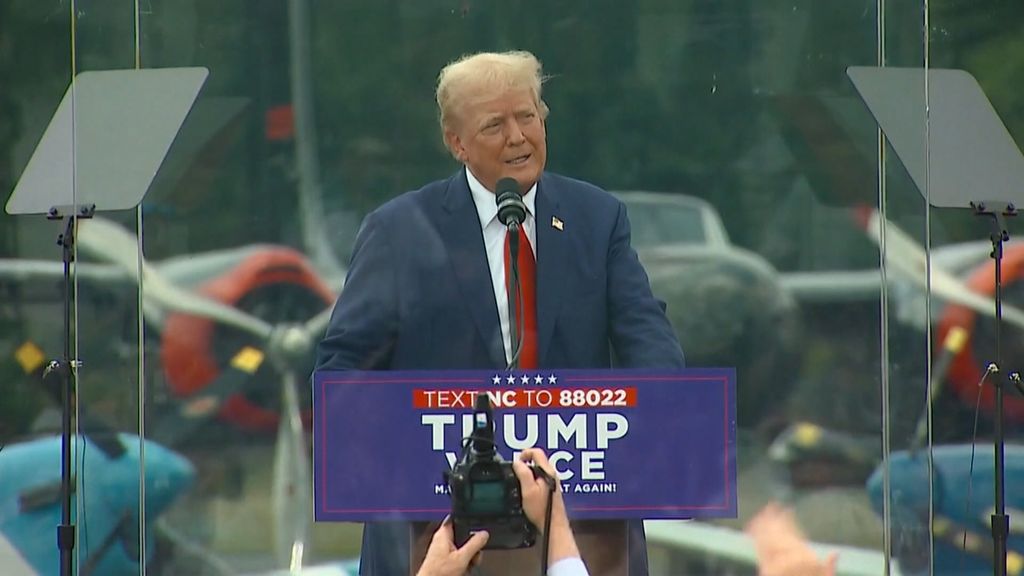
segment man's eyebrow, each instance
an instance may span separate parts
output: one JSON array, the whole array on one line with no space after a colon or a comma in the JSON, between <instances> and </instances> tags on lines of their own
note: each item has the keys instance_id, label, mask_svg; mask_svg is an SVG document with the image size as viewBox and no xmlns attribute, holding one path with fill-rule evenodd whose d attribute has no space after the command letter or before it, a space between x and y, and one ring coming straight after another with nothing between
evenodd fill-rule
<instances>
[{"instance_id":1,"label":"man's eyebrow","mask_svg":"<svg viewBox=\"0 0 1024 576\"><path fill-rule=\"evenodd\" d=\"M479 123L479 126L483 127L495 121L499 121L503 118L503 114L489 114L484 116L483 116Z\"/></svg>"}]
</instances>

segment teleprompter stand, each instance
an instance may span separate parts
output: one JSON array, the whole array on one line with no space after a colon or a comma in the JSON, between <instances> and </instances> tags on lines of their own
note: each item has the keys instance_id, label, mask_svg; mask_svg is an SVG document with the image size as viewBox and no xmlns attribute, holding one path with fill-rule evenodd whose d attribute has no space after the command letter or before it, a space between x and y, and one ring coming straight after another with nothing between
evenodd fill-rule
<instances>
[{"instance_id":1,"label":"teleprompter stand","mask_svg":"<svg viewBox=\"0 0 1024 576\"><path fill-rule=\"evenodd\" d=\"M9 214L45 214L49 220L64 220L64 230L58 237L63 263L63 352L61 360L51 360L44 372L44 379L59 379L62 415L61 486L61 523L56 527L61 576L74 574L76 530L72 517L72 494L76 492L72 470L72 438L80 361L74 356L73 328L75 240L80 221L94 217L97 209L123 210L136 208L141 202L206 79L208 72L205 68L176 68L170 69L94 71L80 73L74 77L6 205Z\"/></svg>"},{"instance_id":2,"label":"teleprompter stand","mask_svg":"<svg viewBox=\"0 0 1024 576\"><path fill-rule=\"evenodd\" d=\"M1010 238L1005 219L1015 216L1019 205L1024 205L1024 158L975 79L964 70L852 67L847 71L858 92L928 204L943 208L970 208L974 214L987 220L995 265L995 305L996 327L995 361L990 365L995 396L994 435L995 480L994 509L991 519L993 546L993 574L1005 576L1009 519L1005 509L1004 422L1003 394L1006 381L1012 382L1023 395L1019 372L1006 370L1002 364L1002 260L1004 243Z\"/></svg>"},{"instance_id":3,"label":"teleprompter stand","mask_svg":"<svg viewBox=\"0 0 1024 576\"><path fill-rule=\"evenodd\" d=\"M91 219L95 212L95 204L52 207L47 214L49 220L66 220L64 232L58 236L57 243L61 248L63 265L62 297L63 303L63 355L61 360L52 360L44 371L44 379L56 373L59 378L62 413L61 474L61 523L57 529L57 542L60 558L60 575L69 575L73 573L73 551L75 543L75 531L71 516L71 460L72 446L71 441L73 404L77 387L77 374L79 362L72 357L72 284L71 265L74 260L74 239L79 219Z\"/></svg>"},{"instance_id":4,"label":"teleprompter stand","mask_svg":"<svg viewBox=\"0 0 1024 576\"><path fill-rule=\"evenodd\" d=\"M995 476L994 512L991 517L991 528L993 540L993 558L1000 561L995 562L995 574L1006 575L1007 540L1009 532L1009 518L1005 510L1005 464L1004 449L1005 445L1004 418L1004 383L1002 373L1002 264L1004 243L1010 239L1005 218L1016 216L1018 211L1013 203L1002 202L996 203L972 202L971 205L976 215L986 218L990 223L991 256L994 260L995 291L994 295L996 323L995 328L995 353L994 372L996 376L993 380L995 400L994 444L995 456ZM1014 384L1020 393L1024 395L1019 372L1013 371L1008 374L1008 380Z\"/></svg>"}]
</instances>

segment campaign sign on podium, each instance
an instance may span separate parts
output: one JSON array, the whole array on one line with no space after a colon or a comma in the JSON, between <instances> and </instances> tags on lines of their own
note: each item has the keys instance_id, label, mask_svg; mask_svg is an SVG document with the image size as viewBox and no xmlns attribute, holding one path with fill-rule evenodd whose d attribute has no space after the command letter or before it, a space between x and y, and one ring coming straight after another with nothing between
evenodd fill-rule
<instances>
[{"instance_id":1,"label":"campaign sign on podium","mask_svg":"<svg viewBox=\"0 0 1024 576\"><path fill-rule=\"evenodd\" d=\"M558 472L569 515L577 519L626 518L665 519L737 516L736 467L735 371L731 369L690 369L673 371L633 370L545 370L513 372L320 372L314 375L314 464L315 516L317 521L434 520L451 511L443 473L460 457L464 438L470 433L475 395L488 393L494 406L495 437L499 455L509 461L521 450L535 445L544 449Z\"/></svg>"}]
</instances>

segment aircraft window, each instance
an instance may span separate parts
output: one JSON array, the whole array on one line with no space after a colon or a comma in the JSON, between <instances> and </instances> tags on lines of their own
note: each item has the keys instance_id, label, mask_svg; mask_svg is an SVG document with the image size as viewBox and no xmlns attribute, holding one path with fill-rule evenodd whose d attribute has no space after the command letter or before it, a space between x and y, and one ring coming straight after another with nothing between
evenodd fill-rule
<instances>
[{"instance_id":1,"label":"aircraft window","mask_svg":"<svg viewBox=\"0 0 1024 576\"><path fill-rule=\"evenodd\" d=\"M703 222L699 211L690 207L670 205L666 203L635 203L628 206L632 232L632 241L634 248L646 248L670 244L703 244L707 243Z\"/></svg>"}]
</instances>

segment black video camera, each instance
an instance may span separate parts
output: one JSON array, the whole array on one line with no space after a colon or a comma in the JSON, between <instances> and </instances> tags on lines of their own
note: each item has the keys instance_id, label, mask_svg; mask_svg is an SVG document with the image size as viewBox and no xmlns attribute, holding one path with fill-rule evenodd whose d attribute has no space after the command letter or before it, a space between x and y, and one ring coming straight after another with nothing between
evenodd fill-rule
<instances>
[{"instance_id":1,"label":"black video camera","mask_svg":"<svg viewBox=\"0 0 1024 576\"><path fill-rule=\"evenodd\" d=\"M526 517L523 510L520 482L513 469L511 462L504 461L495 449L493 415L489 397L482 391L476 396L472 434L463 440L462 456L452 470L445 472L445 480L449 487L452 506L451 515L456 545L461 547L477 531L485 530L490 534L485 549L519 549L533 546L537 537L537 529ZM535 477L547 476L537 468L532 468Z\"/></svg>"}]
</instances>

